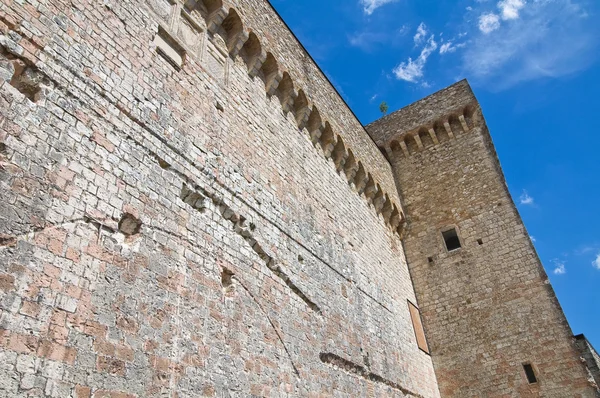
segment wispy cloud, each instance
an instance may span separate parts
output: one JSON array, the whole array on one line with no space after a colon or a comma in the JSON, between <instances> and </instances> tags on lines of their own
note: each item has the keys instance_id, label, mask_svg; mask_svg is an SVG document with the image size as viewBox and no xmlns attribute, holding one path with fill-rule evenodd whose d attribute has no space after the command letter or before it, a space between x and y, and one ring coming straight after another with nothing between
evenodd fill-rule
<instances>
[{"instance_id":1,"label":"wispy cloud","mask_svg":"<svg viewBox=\"0 0 600 398\"><path fill-rule=\"evenodd\" d=\"M363 6L363 10L365 14L370 15L378 8L389 3L392 3L398 1L396 0L360 0L360 4Z\"/></svg>"},{"instance_id":2,"label":"wispy cloud","mask_svg":"<svg viewBox=\"0 0 600 398\"><path fill-rule=\"evenodd\" d=\"M421 22L417 29L417 31L413 38L415 45L419 45L422 44L429 32L428 33L427 27L425 23Z\"/></svg>"},{"instance_id":3,"label":"wispy cloud","mask_svg":"<svg viewBox=\"0 0 600 398\"><path fill-rule=\"evenodd\" d=\"M519 200L520 200L520 204L525 205L534 205L534 198L530 196L526 190L523 190L523 192L520 197Z\"/></svg>"},{"instance_id":4,"label":"wispy cloud","mask_svg":"<svg viewBox=\"0 0 600 398\"><path fill-rule=\"evenodd\" d=\"M370 26L366 29L362 31L354 33L348 36L348 40L351 46L357 47L366 52L371 52L376 50L380 46L388 48L398 45L407 34L409 30L409 25L402 25L401 27L395 30L375 30L376 26L372 31L372 27Z\"/></svg>"},{"instance_id":5,"label":"wispy cloud","mask_svg":"<svg viewBox=\"0 0 600 398\"><path fill-rule=\"evenodd\" d=\"M452 53L456 51L458 49L462 48L467 45L465 44L467 43L459 43L455 45L452 40L441 45L440 48L439 53L441 54Z\"/></svg>"},{"instance_id":6,"label":"wispy cloud","mask_svg":"<svg viewBox=\"0 0 600 398\"><path fill-rule=\"evenodd\" d=\"M555 259L554 261L553 259L554 267L553 274L558 275L564 275L566 272L566 267L564 262L557 259Z\"/></svg>"},{"instance_id":7,"label":"wispy cloud","mask_svg":"<svg viewBox=\"0 0 600 398\"><path fill-rule=\"evenodd\" d=\"M424 75L424 68L430 55L436 50L438 46L432 34L421 51L420 55L414 61L411 57L407 61L400 64L393 70L394 76L398 79L413 83L416 83L420 81Z\"/></svg>"},{"instance_id":8,"label":"wispy cloud","mask_svg":"<svg viewBox=\"0 0 600 398\"><path fill-rule=\"evenodd\" d=\"M530 236L530 240L534 243L536 243L537 240L536 239L534 236Z\"/></svg>"},{"instance_id":9,"label":"wispy cloud","mask_svg":"<svg viewBox=\"0 0 600 398\"><path fill-rule=\"evenodd\" d=\"M495 4L495 9L490 9L488 1L475 4L472 13L480 14L473 28L475 32L462 55L464 73L471 77L472 81L482 81L490 88L497 90L508 88L520 82L543 78L555 78L571 74L587 68L597 57L596 48L600 38L600 26L589 17L584 5L590 0L503 0Z\"/></svg>"},{"instance_id":10,"label":"wispy cloud","mask_svg":"<svg viewBox=\"0 0 600 398\"><path fill-rule=\"evenodd\" d=\"M349 42L352 46L357 47L365 51L370 51L373 49L374 45L384 43L388 40L388 35L384 33L378 32L359 32L349 36Z\"/></svg>"},{"instance_id":11,"label":"wispy cloud","mask_svg":"<svg viewBox=\"0 0 600 398\"><path fill-rule=\"evenodd\" d=\"M593 262L592 264L596 269L600 270L600 253L598 253L596 258Z\"/></svg>"}]
</instances>

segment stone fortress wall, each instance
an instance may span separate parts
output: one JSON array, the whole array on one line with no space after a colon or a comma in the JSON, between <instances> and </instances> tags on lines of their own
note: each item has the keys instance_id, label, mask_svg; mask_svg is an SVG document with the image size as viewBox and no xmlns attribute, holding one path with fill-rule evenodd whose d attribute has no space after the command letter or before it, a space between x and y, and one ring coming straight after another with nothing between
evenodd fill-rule
<instances>
[{"instance_id":1,"label":"stone fortress wall","mask_svg":"<svg viewBox=\"0 0 600 398\"><path fill-rule=\"evenodd\" d=\"M102 0L1 0L0 5L0 287L0 397L48 396L55 397L318 396L439 397L431 357L418 348L407 302L417 303L400 239L405 224L391 166L307 54L265 1Z\"/></svg>"},{"instance_id":2,"label":"stone fortress wall","mask_svg":"<svg viewBox=\"0 0 600 398\"><path fill-rule=\"evenodd\" d=\"M441 395L447 397L594 397L600 394L589 378L571 331L508 190L480 107L467 82L462 81L366 126L368 131L388 156L393 166L407 216L407 226L403 243L421 310ZM529 365L535 379L529 380L525 370Z\"/></svg>"},{"instance_id":3,"label":"stone fortress wall","mask_svg":"<svg viewBox=\"0 0 600 398\"><path fill-rule=\"evenodd\" d=\"M582 333L579 335L575 336L577 346L580 352L581 356L585 362L589 371L590 377L593 381L597 388L600 388L600 356L591 344Z\"/></svg>"}]
</instances>

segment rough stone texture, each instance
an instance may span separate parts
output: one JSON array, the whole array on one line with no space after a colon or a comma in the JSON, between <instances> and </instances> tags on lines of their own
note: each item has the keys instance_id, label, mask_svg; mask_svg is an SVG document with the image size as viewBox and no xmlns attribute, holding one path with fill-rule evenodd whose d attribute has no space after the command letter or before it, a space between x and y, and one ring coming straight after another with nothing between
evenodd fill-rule
<instances>
[{"instance_id":1,"label":"rough stone texture","mask_svg":"<svg viewBox=\"0 0 600 398\"><path fill-rule=\"evenodd\" d=\"M582 333L581 335L575 336L577 346L583 359L584 359L590 373L590 375L594 382L597 388L600 390L600 356L591 344Z\"/></svg>"},{"instance_id":2,"label":"rough stone texture","mask_svg":"<svg viewBox=\"0 0 600 398\"><path fill-rule=\"evenodd\" d=\"M506 189L481 112L465 81L375 123L370 128L391 165L266 0L149 0L138 2L127 0L1 0L0 5L0 365L0 397L185 397L189 396L430 397L503 396L591 397L595 394L568 327ZM418 349L407 301L421 305L432 357ZM464 247L455 253L445 253L440 231L452 225L458 229ZM532 363L541 382L528 387L521 364ZM397 183L412 220L407 234Z\"/></svg>"},{"instance_id":3,"label":"rough stone texture","mask_svg":"<svg viewBox=\"0 0 600 398\"><path fill-rule=\"evenodd\" d=\"M463 81L367 126L370 133L391 159L407 215L407 226L404 246L419 303L442 397L596 397L597 389L589 383L586 367L582 362L572 334L506 186L481 110L468 84ZM448 253L441 233L456 227L462 247ZM536 372L539 383L529 385L522 364L531 364Z\"/></svg>"},{"instance_id":4,"label":"rough stone texture","mask_svg":"<svg viewBox=\"0 0 600 398\"><path fill-rule=\"evenodd\" d=\"M59 397L340 396L440 397L430 357L418 349L406 301L417 302L400 240L403 218L390 164L265 0L186 2L190 9L169 0L130 1L62 0L1 0L0 5L0 293L0 397ZM154 45L160 25L163 50ZM182 57L180 70L170 57Z\"/></svg>"}]
</instances>

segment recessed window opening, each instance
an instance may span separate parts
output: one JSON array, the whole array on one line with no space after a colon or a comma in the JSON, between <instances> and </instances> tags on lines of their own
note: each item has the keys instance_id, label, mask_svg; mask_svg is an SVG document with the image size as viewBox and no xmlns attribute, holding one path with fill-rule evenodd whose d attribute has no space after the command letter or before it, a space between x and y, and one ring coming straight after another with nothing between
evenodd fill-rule
<instances>
[{"instance_id":1,"label":"recessed window opening","mask_svg":"<svg viewBox=\"0 0 600 398\"><path fill-rule=\"evenodd\" d=\"M523 367L529 384L534 384L538 382L535 372L531 364L524 364Z\"/></svg>"},{"instance_id":2,"label":"recessed window opening","mask_svg":"<svg viewBox=\"0 0 600 398\"><path fill-rule=\"evenodd\" d=\"M482 239L478 239L477 241L479 245L483 245L483 240Z\"/></svg>"},{"instance_id":3,"label":"recessed window opening","mask_svg":"<svg viewBox=\"0 0 600 398\"><path fill-rule=\"evenodd\" d=\"M461 248L461 245L456 229L453 228L453 229L443 232L443 237L448 251L452 251Z\"/></svg>"},{"instance_id":4,"label":"recessed window opening","mask_svg":"<svg viewBox=\"0 0 600 398\"><path fill-rule=\"evenodd\" d=\"M434 261L433 257L428 257L428 261L429 263L433 263Z\"/></svg>"}]
</instances>

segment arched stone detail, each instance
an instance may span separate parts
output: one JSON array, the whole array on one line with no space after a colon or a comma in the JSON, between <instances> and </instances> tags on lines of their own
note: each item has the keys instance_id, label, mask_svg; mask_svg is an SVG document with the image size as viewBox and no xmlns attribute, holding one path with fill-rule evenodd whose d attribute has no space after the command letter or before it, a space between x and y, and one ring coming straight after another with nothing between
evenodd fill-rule
<instances>
[{"instance_id":1,"label":"arched stone detail","mask_svg":"<svg viewBox=\"0 0 600 398\"><path fill-rule=\"evenodd\" d=\"M240 54L244 60L246 64L248 69L248 73L251 77L255 77L259 72L261 68L267 57L267 53L263 49L261 44L257 36L252 32L248 33L248 38L240 50Z\"/></svg>"},{"instance_id":2,"label":"arched stone detail","mask_svg":"<svg viewBox=\"0 0 600 398\"><path fill-rule=\"evenodd\" d=\"M358 162L358 167L356 175L355 174L354 184L358 194L362 194L364 191L366 187L367 181L368 183L368 175L361 161Z\"/></svg>"},{"instance_id":3,"label":"arched stone detail","mask_svg":"<svg viewBox=\"0 0 600 398\"><path fill-rule=\"evenodd\" d=\"M202 0L200 1L196 0L195 3L202 3L203 6L207 13L207 15L209 15L223 8L223 4L222 0Z\"/></svg>"},{"instance_id":4,"label":"arched stone detail","mask_svg":"<svg viewBox=\"0 0 600 398\"><path fill-rule=\"evenodd\" d=\"M214 11L208 11L206 19L207 30L212 34L216 34L219 30L224 19L227 17L228 13L226 9L222 8L219 8Z\"/></svg>"},{"instance_id":5,"label":"arched stone detail","mask_svg":"<svg viewBox=\"0 0 600 398\"><path fill-rule=\"evenodd\" d=\"M418 136L422 144L422 148L427 148L433 146L434 144L433 140L429 132L426 128L421 128L419 131Z\"/></svg>"},{"instance_id":6,"label":"arched stone detail","mask_svg":"<svg viewBox=\"0 0 600 398\"><path fill-rule=\"evenodd\" d=\"M390 218L393 210L393 204L390 199L388 194L384 194L384 200L381 212L385 220L389 223Z\"/></svg>"},{"instance_id":7,"label":"arched stone detail","mask_svg":"<svg viewBox=\"0 0 600 398\"><path fill-rule=\"evenodd\" d=\"M294 102L298 94L297 93L294 87L293 81L288 73L284 72L275 93L278 97L282 106L283 112L287 114L287 113L291 111Z\"/></svg>"},{"instance_id":8,"label":"arched stone detail","mask_svg":"<svg viewBox=\"0 0 600 398\"><path fill-rule=\"evenodd\" d=\"M310 135L313 145L316 145L319 141L323 131L324 131L325 126L320 115L320 113L317 107L313 106L312 110L308 119L306 127Z\"/></svg>"},{"instance_id":9,"label":"arched stone detail","mask_svg":"<svg viewBox=\"0 0 600 398\"><path fill-rule=\"evenodd\" d=\"M402 150L402 149L399 142L396 140L392 140L390 143L390 148L393 154L399 154Z\"/></svg>"},{"instance_id":10,"label":"arched stone detail","mask_svg":"<svg viewBox=\"0 0 600 398\"><path fill-rule=\"evenodd\" d=\"M437 137L439 142L442 143L448 141L450 138L446 129L443 124L444 123L437 122L433 124L433 129Z\"/></svg>"},{"instance_id":11,"label":"arched stone detail","mask_svg":"<svg viewBox=\"0 0 600 398\"><path fill-rule=\"evenodd\" d=\"M355 177L358 170L358 163L352 151L353 150L348 149L348 156L345 163L344 168L344 172L350 184L354 181L354 177Z\"/></svg>"},{"instance_id":12,"label":"arched stone detail","mask_svg":"<svg viewBox=\"0 0 600 398\"><path fill-rule=\"evenodd\" d=\"M475 114L475 109L472 105L468 105L463 109L463 113L467 126L470 127L474 125L474 121L473 121Z\"/></svg>"},{"instance_id":13,"label":"arched stone detail","mask_svg":"<svg viewBox=\"0 0 600 398\"><path fill-rule=\"evenodd\" d=\"M276 91L283 76L282 72L279 70L279 66L276 60L273 55L269 52L266 57L265 61L262 66L261 69L263 76L265 85L265 89L268 96L272 96Z\"/></svg>"},{"instance_id":14,"label":"arched stone detail","mask_svg":"<svg viewBox=\"0 0 600 398\"><path fill-rule=\"evenodd\" d=\"M463 129L458 117L456 115L452 115L448 118L448 122L452 131L454 136L458 135L459 133L463 132Z\"/></svg>"},{"instance_id":15,"label":"arched stone detail","mask_svg":"<svg viewBox=\"0 0 600 398\"><path fill-rule=\"evenodd\" d=\"M415 136L411 135L407 135L404 141L406 145L409 154L411 155L419 150L419 146L416 139L415 140Z\"/></svg>"},{"instance_id":16,"label":"arched stone detail","mask_svg":"<svg viewBox=\"0 0 600 398\"><path fill-rule=\"evenodd\" d=\"M293 112L295 116L298 127L301 131L305 127L306 127L309 117L311 114L311 108L308 100L303 90L300 89L296 98L293 105Z\"/></svg>"},{"instance_id":17,"label":"arched stone detail","mask_svg":"<svg viewBox=\"0 0 600 398\"><path fill-rule=\"evenodd\" d=\"M385 200L385 195L381 188L379 184L376 184L376 192L372 199L374 207L377 213L380 214L383 208L383 207Z\"/></svg>"},{"instance_id":18,"label":"arched stone detail","mask_svg":"<svg viewBox=\"0 0 600 398\"><path fill-rule=\"evenodd\" d=\"M327 121L325 124L325 128L322 133L319 140L321 146L324 154L326 158L329 158L334 147L335 141L335 136L331 127Z\"/></svg>"},{"instance_id":19,"label":"arched stone detail","mask_svg":"<svg viewBox=\"0 0 600 398\"><path fill-rule=\"evenodd\" d=\"M368 199L371 203L377 193L377 185L370 173L369 173L364 193L367 199Z\"/></svg>"},{"instance_id":20,"label":"arched stone detail","mask_svg":"<svg viewBox=\"0 0 600 398\"><path fill-rule=\"evenodd\" d=\"M244 31L244 27L241 19L238 14L234 9L230 9L228 15L223 21L221 25L225 33L226 38L225 39L228 51L231 57L235 58L249 37L248 33Z\"/></svg>"},{"instance_id":21,"label":"arched stone detail","mask_svg":"<svg viewBox=\"0 0 600 398\"><path fill-rule=\"evenodd\" d=\"M393 208L391 215L389 219L389 223L392 228L392 229L396 230L402 221L402 217L396 205L394 203Z\"/></svg>"},{"instance_id":22,"label":"arched stone detail","mask_svg":"<svg viewBox=\"0 0 600 398\"><path fill-rule=\"evenodd\" d=\"M336 171L339 173L343 168L345 164L348 154L342 138L338 135L336 144L332 152L332 158L336 167Z\"/></svg>"}]
</instances>

